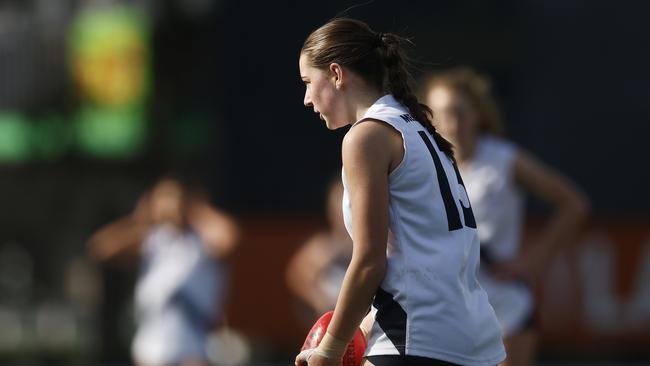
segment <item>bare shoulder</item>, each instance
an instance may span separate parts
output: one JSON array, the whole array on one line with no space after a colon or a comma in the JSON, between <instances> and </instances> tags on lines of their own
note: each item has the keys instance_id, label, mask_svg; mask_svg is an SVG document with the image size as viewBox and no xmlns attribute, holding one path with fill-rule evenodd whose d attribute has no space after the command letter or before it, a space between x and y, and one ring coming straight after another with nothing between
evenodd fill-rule
<instances>
[{"instance_id":1,"label":"bare shoulder","mask_svg":"<svg viewBox=\"0 0 650 366\"><path fill-rule=\"evenodd\" d=\"M304 247L311 251L317 252L319 253L323 253L328 251L329 243L328 236L327 232L322 231L316 233L305 242Z\"/></svg>"},{"instance_id":2,"label":"bare shoulder","mask_svg":"<svg viewBox=\"0 0 650 366\"><path fill-rule=\"evenodd\" d=\"M400 133L394 128L384 121L372 119L367 119L352 127L349 132L345 136L343 144L364 145L370 143L370 144L377 143L388 143L396 139L401 139Z\"/></svg>"},{"instance_id":3,"label":"bare shoulder","mask_svg":"<svg viewBox=\"0 0 650 366\"><path fill-rule=\"evenodd\" d=\"M368 119L352 127L344 137L342 149L343 157L345 162L346 157L363 156L375 160L383 157L390 161L400 160L403 153L403 144L401 134L395 129L387 123L379 120Z\"/></svg>"}]
</instances>

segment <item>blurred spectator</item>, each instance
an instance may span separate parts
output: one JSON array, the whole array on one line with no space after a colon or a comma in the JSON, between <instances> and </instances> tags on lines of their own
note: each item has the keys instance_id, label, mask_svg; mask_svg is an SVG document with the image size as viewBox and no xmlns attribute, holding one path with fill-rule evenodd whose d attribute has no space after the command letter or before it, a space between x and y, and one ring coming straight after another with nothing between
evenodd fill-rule
<instances>
[{"instance_id":1,"label":"blurred spectator","mask_svg":"<svg viewBox=\"0 0 650 366\"><path fill-rule=\"evenodd\" d=\"M461 172L477 223L481 245L481 267L479 281L486 291L503 329L508 357L506 363L510 365L533 365L536 351L536 328L533 322L535 306L531 287L535 279L547 266L556 248L571 242L587 215L588 201L566 177L500 136L502 128L496 104L491 94L489 81L469 68L459 68L435 75L425 82L424 99L434 112L434 125L443 136L453 143L456 160ZM541 232L530 245L521 246L521 236L524 214L524 195L527 191L550 203L554 211Z\"/></svg>"},{"instance_id":2,"label":"blurred spectator","mask_svg":"<svg viewBox=\"0 0 650 366\"><path fill-rule=\"evenodd\" d=\"M341 207L342 201L343 188L340 177L336 176L329 185L327 196L327 209L328 229L317 233L307 240L291 260L288 266L286 274L287 282L290 289L298 298L306 303L314 313L312 316L319 316L328 311L334 309L345 272L350 261L352 253L352 242L344 226Z\"/></svg>"},{"instance_id":3,"label":"blurred spectator","mask_svg":"<svg viewBox=\"0 0 650 366\"><path fill-rule=\"evenodd\" d=\"M132 343L132 354L136 365L208 365L206 345L208 333L220 316L223 305L226 281L226 269L223 262L237 244L238 230L232 219L209 204L205 194L173 178L163 178L156 183L152 189L142 195L133 213L101 228L90 240L90 253L96 260L103 261L122 256L140 256L140 269L135 292L135 314L137 322L137 330Z\"/></svg>"}]
</instances>

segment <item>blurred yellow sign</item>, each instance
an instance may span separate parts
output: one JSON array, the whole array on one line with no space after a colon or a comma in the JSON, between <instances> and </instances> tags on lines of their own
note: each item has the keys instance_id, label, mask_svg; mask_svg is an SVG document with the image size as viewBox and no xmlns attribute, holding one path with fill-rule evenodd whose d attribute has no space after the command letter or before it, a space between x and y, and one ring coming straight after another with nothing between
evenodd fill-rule
<instances>
[{"instance_id":1,"label":"blurred yellow sign","mask_svg":"<svg viewBox=\"0 0 650 366\"><path fill-rule=\"evenodd\" d=\"M148 89L149 62L148 37L146 23L138 13L126 7L113 7L88 10L81 12L73 25L70 40L70 58L74 78L80 90L82 97L97 105L118 107L141 102L145 96Z\"/></svg>"}]
</instances>

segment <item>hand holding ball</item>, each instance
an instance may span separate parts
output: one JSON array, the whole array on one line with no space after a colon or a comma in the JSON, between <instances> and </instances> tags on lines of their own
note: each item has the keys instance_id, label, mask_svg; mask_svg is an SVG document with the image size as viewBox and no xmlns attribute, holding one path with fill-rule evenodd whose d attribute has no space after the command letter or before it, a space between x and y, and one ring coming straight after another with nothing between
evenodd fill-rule
<instances>
[{"instance_id":1,"label":"hand holding ball","mask_svg":"<svg viewBox=\"0 0 650 366\"><path fill-rule=\"evenodd\" d=\"M321 316L312 327L309 332L301 349L301 355L307 355L307 359L309 354L317 348L323 339L326 333L334 312L330 311ZM357 328L351 342L347 346L344 352L341 365L344 366L360 366L363 361L363 355L367 346L367 342L361 330Z\"/></svg>"}]
</instances>

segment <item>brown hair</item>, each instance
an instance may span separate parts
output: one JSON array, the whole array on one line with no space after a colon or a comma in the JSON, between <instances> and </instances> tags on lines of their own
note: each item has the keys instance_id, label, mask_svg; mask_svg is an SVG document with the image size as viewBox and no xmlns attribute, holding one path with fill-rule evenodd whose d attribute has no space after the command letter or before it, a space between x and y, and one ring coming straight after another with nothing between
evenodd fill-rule
<instances>
[{"instance_id":1,"label":"brown hair","mask_svg":"<svg viewBox=\"0 0 650 366\"><path fill-rule=\"evenodd\" d=\"M421 96L426 101L427 94L435 87L444 87L460 93L469 98L479 115L479 128L481 133L488 133L498 135L503 134L503 126L501 116L498 109L497 104L491 92L491 84L489 79L468 67L459 67L436 74L429 75L424 81Z\"/></svg>"},{"instance_id":2,"label":"brown hair","mask_svg":"<svg viewBox=\"0 0 650 366\"><path fill-rule=\"evenodd\" d=\"M330 63L337 63L350 69L370 84L386 92L390 93L409 110L416 120L432 134L440 150L453 160L452 144L437 133L431 121L433 114L429 107L419 102L411 86L412 82L412 77L408 69L409 62L402 45L408 40L392 33L378 33L374 31L364 22L347 18L335 18L311 33L304 43L300 53L306 55L313 67L328 70Z\"/></svg>"}]
</instances>

